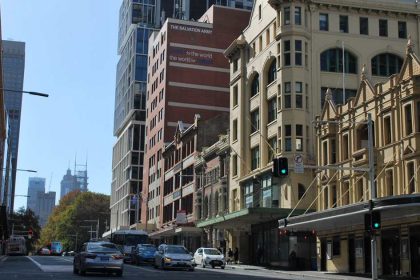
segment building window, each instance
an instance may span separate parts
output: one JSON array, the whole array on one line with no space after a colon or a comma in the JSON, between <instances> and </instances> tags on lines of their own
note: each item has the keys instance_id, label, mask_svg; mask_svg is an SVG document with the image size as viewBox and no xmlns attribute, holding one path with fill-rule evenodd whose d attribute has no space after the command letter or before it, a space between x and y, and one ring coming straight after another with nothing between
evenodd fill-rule
<instances>
[{"instance_id":1,"label":"building window","mask_svg":"<svg viewBox=\"0 0 420 280\"><path fill-rule=\"evenodd\" d=\"M300 40L295 40L295 65L296 65L300 66L304 64L302 64L302 41Z\"/></svg>"},{"instance_id":2,"label":"building window","mask_svg":"<svg viewBox=\"0 0 420 280\"><path fill-rule=\"evenodd\" d=\"M329 23L328 14L322 13L319 16L319 29L322 31L328 31L329 29Z\"/></svg>"},{"instance_id":3,"label":"building window","mask_svg":"<svg viewBox=\"0 0 420 280\"><path fill-rule=\"evenodd\" d=\"M259 130L259 109L257 109L251 112L251 133L253 133Z\"/></svg>"},{"instance_id":4,"label":"building window","mask_svg":"<svg viewBox=\"0 0 420 280\"><path fill-rule=\"evenodd\" d=\"M303 97L302 92L303 94L302 86L302 82L296 82L295 85L295 96L296 108L303 108Z\"/></svg>"},{"instance_id":5,"label":"building window","mask_svg":"<svg viewBox=\"0 0 420 280\"><path fill-rule=\"evenodd\" d=\"M413 131L412 118L412 111L411 104L409 104L404 107L405 115L405 134L406 136L410 135Z\"/></svg>"},{"instance_id":6,"label":"building window","mask_svg":"<svg viewBox=\"0 0 420 280\"><path fill-rule=\"evenodd\" d=\"M290 66L291 64L291 47L290 40L286 40L288 41L284 41L284 57L283 62L284 60L284 66Z\"/></svg>"},{"instance_id":7,"label":"building window","mask_svg":"<svg viewBox=\"0 0 420 280\"><path fill-rule=\"evenodd\" d=\"M291 108L291 82L285 82L284 91L284 108Z\"/></svg>"},{"instance_id":8,"label":"building window","mask_svg":"<svg viewBox=\"0 0 420 280\"><path fill-rule=\"evenodd\" d=\"M415 165L414 161L412 161L407 163L407 178L408 190L408 194L411 194L415 192L415 184L416 180L415 173Z\"/></svg>"},{"instance_id":9,"label":"building window","mask_svg":"<svg viewBox=\"0 0 420 280\"><path fill-rule=\"evenodd\" d=\"M276 60L274 59L271 63L269 68L268 71L268 84L270 84L276 80L277 76Z\"/></svg>"},{"instance_id":10,"label":"building window","mask_svg":"<svg viewBox=\"0 0 420 280\"><path fill-rule=\"evenodd\" d=\"M379 36L386 37L388 36L388 21L384 19L380 19L379 22Z\"/></svg>"},{"instance_id":11,"label":"building window","mask_svg":"<svg viewBox=\"0 0 420 280\"><path fill-rule=\"evenodd\" d=\"M303 151L303 125L296 125L296 138L295 147L296 151Z\"/></svg>"},{"instance_id":12,"label":"building window","mask_svg":"<svg viewBox=\"0 0 420 280\"><path fill-rule=\"evenodd\" d=\"M259 146L258 146L251 149L251 170L255 170L255 169L259 168L260 156Z\"/></svg>"},{"instance_id":13,"label":"building window","mask_svg":"<svg viewBox=\"0 0 420 280\"><path fill-rule=\"evenodd\" d=\"M393 186L394 185L393 178L393 170L391 169L385 171L386 189L385 197L386 196L392 196L394 195Z\"/></svg>"},{"instance_id":14,"label":"building window","mask_svg":"<svg viewBox=\"0 0 420 280\"><path fill-rule=\"evenodd\" d=\"M328 187L324 187L324 192L323 190L324 198L324 209L328 209L329 207L329 197L328 193L329 195Z\"/></svg>"},{"instance_id":15,"label":"building window","mask_svg":"<svg viewBox=\"0 0 420 280\"><path fill-rule=\"evenodd\" d=\"M301 11L302 11L301 7L295 7L295 24L297 25L301 25Z\"/></svg>"},{"instance_id":16,"label":"building window","mask_svg":"<svg viewBox=\"0 0 420 280\"><path fill-rule=\"evenodd\" d=\"M261 20L262 14L262 8L260 4L258 7L258 14L259 20Z\"/></svg>"},{"instance_id":17,"label":"building window","mask_svg":"<svg viewBox=\"0 0 420 280\"><path fill-rule=\"evenodd\" d=\"M298 198L299 200L303 198L305 194L305 186L302 184L298 183Z\"/></svg>"},{"instance_id":18,"label":"building window","mask_svg":"<svg viewBox=\"0 0 420 280\"><path fill-rule=\"evenodd\" d=\"M237 119L235 119L234 121L233 119L232 132L232 140L235 141L237 140Z\"/></svg>"},{"instance_id":19,"label":"building window","mask_svg":"<svg viewBox=\"0 0 420 280\"><path fill-rule=\"evenodd\" d=\"M407 37L407 25L405 21L398 21L398 34L399 38L406 39Z\"/></svg>"},{"instance_id":20,"label":"building window","mask_svg":"<svg viewBox=\"0 0 420 280\"><path fill-rule=\"evenodd\" d=\"M321 63L321 71L334 72L343 72L343 54L341 48L332 48L334 49L329 49L321 53L320 57ZM357 74L357 57L345 50L344 55L345 65L344 69L345 73L350 73Z\"/></svg>"},{"instance_id":21,"label":"building window","mask_svg":"<svg viewBox=\"0 0 420 280\"><path fill-rule=\"evenodd\" d=\"M359 22L360 34L363 35L368 35L369 33L369 22L367 17L361 17L359 18Z\"/></svg>"},{"instance_id":22,"label":"building window","mask_svg":"<svg viewBox=\"0 0 420 280\"><path fill-rule=\"evenodd\" d=\"M285 7L284 10L284 25L290 25L291 23L290 17L291 17L290 11L290 7Z\"/></svg>"},{"instance_id":23,"label":"building window","mask_svg":"<svg viewBox=\"0 0 420 280\"><path fill-rule=\"evenodd\" d=\"M270 42L270 30L269 26L266 30L266 46L268 46Z\"/></svg>"},{"instance_id":24,"label":"building window","mask_svg":"<svg viewBox=\"0 0 420 280\"><path fill-rule=\"evenodd\" d=\"M356 96L357 92L357 90L351 89L345 89L345 93L343 97L343 89L341 88L329 88L332 92L332 96L333 100L336 105L341 105L347 102L348 102L349 98L354 97ZM325 102L325 94L328 88L324 87L322 88L321 89L321 109L324 104Z\"/></svg>"},{"instance_id":25,"label":"building window","mask_svg":"<svg viewBox=\"0 0 420 280\"><path fill-rule=\"evenodd\" d=\"M270 123L277 119L277 101L275 97L268 101L268 123Z\"/></svg>"},{"instance_id":26,"label":"building window","mask_svg":"<svg viewBox=\"0 0 420 280\"><path fill-rule=\"evenodd\" d=\"M233 59L232 65L233 63L233 72L236 72L238 69L238 59Z\"/></svg>"},{"instance_id":27,"label":"building window","mask_svg":"<svg viewBox=\"0 0 420 280\"><path fill-rule=\"evenodd\" d=\"M349 158L349 136L348 134L344 134L342 139L343 139L342 147L343 155L343 160L345 160Z\"/></svg>"},{"instance_id":28,"label":"building window","mask_svg":"<svg viewBox=\"0 0 420 280\"><path fill-rule=\"evenodd\" d=\"M364 185L363 178L358 178L356 182L357 191L356 189L356 198L355 202L357 203L363 201L364 199Z\"/></svg>"},{"instance_id":29,"label":"building window","mask_svg":"<svg viewBox=\"0 0 420 280\"><path fill-rule=\"evenodd\" d=\"M328 142L326 141L325 140L322 144L322 149L323 155L322 159L323 165L327 165L329 161L328 160Z\"/></svg>"},{"instance_id":30,"label":"building window","mask_svg":"<svg viewBox=\"0 0 420 280\"><path fill-rule=\"evenodd\" d=\"M342 205L348 205L350 203L349 198L350 197L349 190L349 185L350 185L349 181L347 181L343 183L342 196Z\"/></svg>"},{"instance_id":31,"label":"building window","mask_svg":"<svg viewBox=\"0 0 420 280\"><path fill-rule=\"evenodd\" d=\"M233 94L232 107L234 107L238 105L238 87L236 84L233 88Z\"/></svg>"},{"instance_id":32,"label":"building window","mask_svg":"<svg viewBox=\"0 0 420 280\"><path fill-rule=\"evenodd\" d=\"M277 153L277 137L273 137L267 140L269 145L268 150L268 160L270 161L274 158Z\"/></svg>"},{"instance_id":33,"label":"building window","mask_svg":"<svg viewBox=\"0 0 420 280\"><path fill-rule=\"evenodd\" d=\"M238 172L237 158L238 158L236 154L234 156L233 154L232 161L232 174L233 176L237 176Z\"/></svg>"},{"instance_id":34,"label":"building window","mask_svg":"<svg viewBox=\"0 0 420 280\"><path fill-rule=\"evenodd\" d=\"M391 120L391 116L387 115L389 116L385 116L383 120L384 120L383 122L384 144L386 145L391 143L392 141L392 133Z\"/></svg>"},{"instance_id":35,"label":"building window","mask_svg":"<svg viewBox=\"0 0 420 280\"><path fill-rule=\"evenodd\" d=\"M336 144L335 139L331 139L331 146L330 150L331 154L331 163L334 164L336 163Z\"/></svg>"},{"instance_id":36,"label":"building window","mask_svg":"<svg viewBox=\"0 0 420 280\"><path fill-rule=\"evenodd\" d=\"M339 18L339 26L340 32L344 33L348 33L349 32L348 27L348 16L344 15L340 15Z\"/></svg>"},{"instance_id":37,"label":"building window","mask_svg":"<svg viewBox=\"0 0 420 280\"><path fill-rule=\"evenodd\" d=\"M292 138L291 125L285 125L285 151L292 151Z\"/></svg>"},{"instance_id":38,"label":"building window","mask_svg":"<svg viewBox=\"0 0 420 280\"><path fill-rule=\"evenodd\" d=\"M403 59L396 55L389 53L384 53L377 55L371 59L372 75L377 76L383 76L387 77L393 74L399 73L401 69L403 63Z\"/></svg>"},{"instance_id":39,"label":"building window","mask_svg":"<svg viewBox=\"0 0 420 280\"><path fill-rule=\"evenodd\" d=\"M259 92L259 76L260 75L256 74L253 79L252 81L251 88L251 97L252 97L258 94Z\"/></svg>"},{"instance_id":40,"label":"building window","mask_svg":"<svg viewBox=\"0 0 420 280\"><path fill-rule=\"evenodd\" d=\"M334 238L333 236L332 250L333 248L333 256L340 256L341 252L340 253L341 249L340 238L339 236L335 236Z\"/></svg>"},{"instance_id":41,"label":"building window","mask_svg":"<svg viewBox=\"0 0 420 280\"><path fill-rule=\"evenodd\" d=\"M335 208L337 207L337 190L336 185L332 185L334 186L331 186L331 190L332 206L330 207Z\"/></svg>"}]
</instances>

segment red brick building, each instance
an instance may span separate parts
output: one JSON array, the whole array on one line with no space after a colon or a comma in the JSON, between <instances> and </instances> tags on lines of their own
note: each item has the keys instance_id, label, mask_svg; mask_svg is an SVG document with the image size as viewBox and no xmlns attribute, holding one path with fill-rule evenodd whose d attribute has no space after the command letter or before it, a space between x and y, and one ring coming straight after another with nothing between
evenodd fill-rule
<instances>
[{"instance_id":1,"label":"red brick building","mask_svg":"<svg viewBox=\"0 0 420 280\"><path fill-rule=\"evenodd\" d=\"M194 121L194 115L199 114L202 120L207 120L220 114L229 112L229 63L223 53L233 40L239 36L248 23L250 15L249 11L219 6L212 6L197 22L172 19L166 21L160 31L152 34L149 40L147 99L146 138L146 152L144 161L142 209L148 210L142 211L142 223L147 220L147 230L159 230L162 225L162 214L164 174L164 165L162 157L162 151L166 144L172 142L179 120L189 127Z\"/></svg>"}]
</instances>

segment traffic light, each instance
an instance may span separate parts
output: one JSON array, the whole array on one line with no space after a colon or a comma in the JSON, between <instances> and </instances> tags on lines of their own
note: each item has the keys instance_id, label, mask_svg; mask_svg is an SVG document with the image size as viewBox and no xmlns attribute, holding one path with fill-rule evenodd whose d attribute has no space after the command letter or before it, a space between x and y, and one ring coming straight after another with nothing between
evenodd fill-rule
<instances>
[{"instance_id":1,"label":"traffic light","mask_svg":"<svg viewBox=\"0 0 420 280\"><path fill-rule=\"evenodd\" d=\"M379 230L381 227L381 216L379 211L373 211L371 217L371 226L372 230Z\"/></svg>"},{"instance_id":2,"label":"traffic light","mask_svg":"<svg viewBox=\"0 0 420 280\"><path fill-rule=\"evenodd\" d=\"M273 159L273 176L276 177L284 177L289 175L288 164L288 159L285 157L279 157L281 158L277 158Z\"/></svg>"}]
</instances>

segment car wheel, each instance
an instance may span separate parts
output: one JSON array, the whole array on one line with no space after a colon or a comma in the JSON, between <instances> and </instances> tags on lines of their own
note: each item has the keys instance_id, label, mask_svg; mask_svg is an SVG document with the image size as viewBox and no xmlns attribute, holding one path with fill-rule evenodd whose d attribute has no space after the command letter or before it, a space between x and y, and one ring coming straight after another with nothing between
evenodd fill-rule
<instances>
[{"instance_id":1,"label":"car wheel","mask_svg":"<svg viewBox=\"0 0 420 280\"><path fill-rule=\"evenodd\" d=\"M119 271L117 271L116 274L116 276L121 277L123 274L123 270Z\"/></svg>"},{"instance_id":2,"label":"car wheel","mask_svg":"<svg viewBox=\"0 0 420 280\"><path fill-rule=\"evenodd\" d=\"M221 265L221 269L225 269L225 268L224 264L222 267Z\"/></svg>"},{"instance_id":3,"label":"car wheel","mask_svg":"<svg viewBox=\"0 0 420 280\"><path fill-rule=\"evenodd\" d=\"M162 270L165 270L164 262L162 259L161 266Z\"/></svg>"}]
</instances>

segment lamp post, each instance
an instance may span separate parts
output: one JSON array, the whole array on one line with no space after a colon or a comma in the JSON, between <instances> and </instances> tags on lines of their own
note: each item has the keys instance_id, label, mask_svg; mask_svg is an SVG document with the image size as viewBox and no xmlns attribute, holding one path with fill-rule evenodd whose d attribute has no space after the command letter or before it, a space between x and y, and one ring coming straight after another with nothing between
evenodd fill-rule
<instances>
[{"instance_id":1,"label":"lamp post","mask_svg":"<svg viewBox=\"0 0 420 280\"><path fill-rule=\"evenodd\" d=\"M7 92L24 93L37 96L44 97L49 97L49 95L48 94L39 92L31 91L18 90L10 89L0 88L0 90L6 91Z\"/></svg>"}]
</instances>

